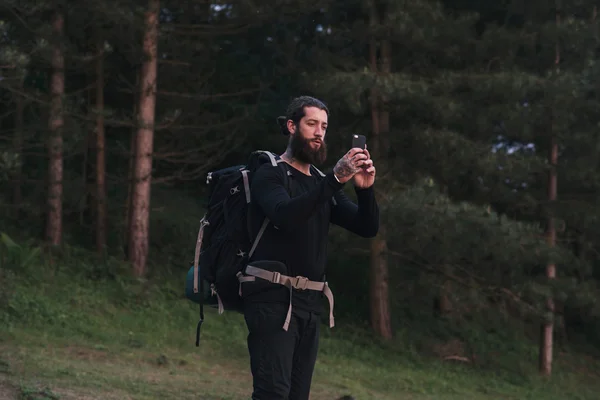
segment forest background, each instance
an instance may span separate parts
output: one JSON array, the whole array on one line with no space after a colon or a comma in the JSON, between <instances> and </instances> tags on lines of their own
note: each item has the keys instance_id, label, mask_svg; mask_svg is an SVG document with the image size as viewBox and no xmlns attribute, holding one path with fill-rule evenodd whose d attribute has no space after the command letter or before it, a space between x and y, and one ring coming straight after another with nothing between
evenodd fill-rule
<instances>
[{"instance_id":1,"label":"forest background","mask_svg":"<svg viewBox=\"0 0 600 400\"><path fill-rule=\"evenodd\" d=\"M281 153L287 144L275 121L293 97L305 94L321 98L330 108L327 170L348 149L352 133L365 134L378 172L376 187L383 222L378 237L365 241L333 226L327 276L336 296L337 328L325 334L315 390L326 397L346 390L372 398L414 398L439 394L478 398L583 398L596 392L600 339L600 211L598 204L600 149L600 46L596 1L355 0L219 1L122 0L72 1L3 0L0 11L0 320L7 328L1 335L0 384L21 396L70 396L78 390L122 391L130 396L162 397L164 393L197 394L196 378L205 383L215 398L243 396L249 384L244 325L238 315L207 315L204 347L193 347L197 309L183 297L183 282L193 256L197 229L204 212L207 172L245 162L250 152L259 149ZM97 370L76 355L101 353L106 370ZM148 359L148 370L116 373L126 365ZM163 377L147 387L148 371ZM54 388L41 390L35 376ZM30 348L37 348L41 358L31 358ZM210 372L220 378L200 378Z\"/></svg>"}]
</instances>

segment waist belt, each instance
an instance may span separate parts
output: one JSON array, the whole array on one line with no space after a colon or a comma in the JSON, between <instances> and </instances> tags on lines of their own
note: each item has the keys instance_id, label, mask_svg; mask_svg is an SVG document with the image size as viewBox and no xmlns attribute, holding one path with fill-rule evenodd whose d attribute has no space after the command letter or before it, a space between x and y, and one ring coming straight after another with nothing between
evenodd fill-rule
<instances>
[{"instance_id":1,"label":"waist belt","mask_svg":"<svg viewBox=\"0 0 600 400\"><path fill-rule=\"evenodd\" d=\"M290 299L288 311L283 327L286 332L288 330L291 318L292 304L292 288L300 290L307 290L322 291L328 299L330 308L329 317L329 325L331 329L334 325L334 320L333 311L334 301L332 292L329 287L327 282L310 281L305 277L300 276L292 277L281 274L278 272L274 272L248 265L245 271L248 276L244 276L238 272L238 279L240 282L240 296L241 294L241 283L255 281L256 277L263 279L276 284L280 284L289 288L290 294Z\"/></svg>"}]
</instances>

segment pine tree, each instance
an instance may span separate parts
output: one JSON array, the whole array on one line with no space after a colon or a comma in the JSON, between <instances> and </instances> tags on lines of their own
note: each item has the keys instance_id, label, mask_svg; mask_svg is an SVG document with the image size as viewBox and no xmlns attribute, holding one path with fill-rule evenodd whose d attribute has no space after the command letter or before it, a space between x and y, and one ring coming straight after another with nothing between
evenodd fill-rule
<instances>
[{"instance_id":1,"label":"pine tree","mask_svg":"<svg viewBox=\"0 0 600 400\"><path fill-rule=\"evenodd\" d=\"M368 9L355 2L346 13L331 12L330 28L331 33L323 37L320 70L306 81L320 75L313 88L335 98L339 108L348 107L356 116L354 129L367 131L370 97L375 91L386 98L390 117L390 133L386 157L375 162L388 164L393 178L386 188L388 198L394 198L398 186L410 185L421 177L433 176L443 191L456 200L466 200L479 204L490 204L501 213L536 224L545 220L552 208L556 222L573 208L547 202L547 155L556 139L560 162L557 175L580 176L586 163L577 161L583 154L573 151L592 139L586 134L597 122L590 113L597 105L586 82L594 72L593 64L596 39L590 25L592 2L579 2L561 10L564 23L556 27L556 9L543 3L526 3L520 10L514 2L510 8L485 10L486 4L471 5L452 11L440 3L428 1L382 1L377 4L386 10L388 24L368 25ZM373 36L390 41L392 48L391 74L375 74L368 66L368 39ZM513 261L521 273L517 287L531 281L532 272L520 267L522 254L513 254ZM530 288L538 287L538 296L527 300L543 312L547 289L531 284ZM565 283L573 273L586 271L585 263L571 263L559 280ZM559 75L554 72L557 34L562 49ZM567 185L580 188L590 187L590 181L571 179ZM400 243L388 243L392 252ZM384 212L392 213L395 208L392 204ZM348 19L353 10L354 19Z\"/></svg>"}]
</instances>

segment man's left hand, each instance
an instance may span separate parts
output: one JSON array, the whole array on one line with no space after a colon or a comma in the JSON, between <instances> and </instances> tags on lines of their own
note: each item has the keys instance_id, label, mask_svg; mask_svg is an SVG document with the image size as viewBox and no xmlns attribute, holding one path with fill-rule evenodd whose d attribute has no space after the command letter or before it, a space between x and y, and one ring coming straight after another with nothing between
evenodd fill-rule
<instances>
[{"instance_id":1,"label":"man's left hand","mask_svg":"<svg viewBox=\"0 0 600 400\"><path fill-rule=\"evenodd\" d=\"M353 178L354 184L357 188L364 189L371 187L374 183L376 172L373 162L367 149L366 148L362 151L367 157L367 159L359 161L356 166L360 168L360 171L355 174Z\"/></svg>"}]
</instances>

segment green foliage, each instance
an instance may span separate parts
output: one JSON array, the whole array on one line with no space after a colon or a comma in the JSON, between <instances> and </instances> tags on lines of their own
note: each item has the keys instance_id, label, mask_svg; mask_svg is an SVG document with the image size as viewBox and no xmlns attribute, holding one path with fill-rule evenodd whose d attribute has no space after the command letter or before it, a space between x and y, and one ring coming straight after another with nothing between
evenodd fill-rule
<instances>
[{"instance_id":1,"label":"green foliage","mask_svg":"<svg viewBox=\"0 0 600 400\"><path fill-rule=\"evenodd\" d=\"M517 305L525 313L540 316L544 309L546 298L550 295L560 301L573 297L590 300L586 305L592 305L595 286L577 278L580 274L591 273L590 265L573 255L571 251L561 246L551 247L547 245L541 228L533 224L515 221L493 211L488 207L478 206L464 202L456 203L440 193L430 180L397 194L387 194L391 205L385 210L386 214L394 223L386 226L389 234L388 245L392 255L398 258L403 270L420 271L418 275L433 276L436 288L446 281L454 282L458 302L468 308L476 304L486 308L489 299L502 298ZM554 263L561 266L557 279L551 282L531 277L540 276L547 263ZM420 278L412 276L417 283Z\"/></svg>"},{"instance_id":2,"label":"green foliage","mask_svg":"<svg viewBox=\"0 0 600 400\"><path fill-rule=\"evenodd\" d=\"M19 375L20 391L30 396L57 396L63 392L73 393L102 391L101 397L109 397L104 391L133 394L150 398L177 392L180 398L197 398L198 388L190 383L201 381L202 392L215 398L245 398L249 388L245 325L241 316L229 313L219 316L215 310L208 310L199 349L193 345L198 308L183 298L181 280L179 275L145 282L127 278L124 271L117 277L104 276L94 277L95 264L108 271L116 261L109 259L99 261L95 255L79 249L70 249L63 253L46 256L36 265L15 272L9 309L1 306L0 315L9 315L0 338L4 360L11 365L23 365ZM566 395L587 400L593 398L595 387L585 378L575 374L575 356L564 354L557 358L557 375L550 381L538 379L534 370L535 349L516 330L510 329L499 320L485 331L475 324L460 326L424 315L414 319L399 321L396 338L389 344L372 339L367 327L358 326L357 316L338 319L334 330L324 328L314 385L315 391L331 397L340 391L370 398L395 399L403 397L428 399L439 397L469 399L512 397L560 399ZM462 351L463 345L467 350L464 354L474 365L452 365L439 359ZM343 293L344 281L336 283ZM586 367L592 372L594 363ZM147 384L151 374L153 385Z\"/></svg>"},{"instance_id":3,"label":"green foliage","mask_svg":"<svg viewBox=\"0 0 600 400\"><path fill-rule=\"evenodd\" d=\"M532 346L510 330L528 329L544 317L543 302L551 294L564 309L555 318L564 320L570 344L580 337L593 342L599 337L598 281L600 277L598 191L600 187L599 160L597 26L590 20L593 2L583 0L562 4L561 25L556 26L554 4L540 1L482 2L378 1L379 21L369 23L369 1L245 2L214 7L196 2L161 2L160 58L150 230L150 274L141 281L132 279L123 258L131 134L135 130L145 1L66 2L66 34L61 43L66 53L64 217L64 247L43 252L35 241L19 241L42 236L45 210L47 100L52 37L48 18L54 2L10 1L0 15L0 65L16 66L0 69L0 198L2 230L0 253L0 323L26 325L96 341L115 342L127 348L162 347L195 318L196 311L183 302L181 282L190 260L203 204L204 174L210 169L243 162L248 152L258 147L280 152L286 144L274 121L291 97L307 93L323 97L331 108L329 166L347 149L349 133L371 133L371 89L384 95L390 116L390 130L384 154L375 163L382 166L382 220L386 224L393 318L398 338L416 359L430 348L430 340L461 338L480 354L492 349L512 356L497 362L488 354L482 364L508 370L512 362L520 374L534 363ZM328 277L336 291L336 315L358 327L369 325L369 257L365 242L335 228ZM109 247L103 256L93 256L79 247L93 248L95 227L94 181L95 69L98 42L103 48L109 223ZM559 139L558 202L547 203L547 152L551 136ZM368 47L372 38L391 42L391 74L371 71ZM237 323L206 330L207 337L230 349L231 343L221 337L227 331L238 341L234 351L243 354L243 326L235 316L221 320ZM14 111L16 95L26 99L22 149L16 148ZM559 246L550 249L542 235L549 214L556 215ZM351 348L352 340L370 342L362 332L330 352L336 361L348 361L337 353ZM388 353L368 347L358 358L370 366ZM443 294L454 310L440 319L432 308ZM541 277L548 262L557 263L558 279L550 283ZM384 384L428 393L427 384L408 382ZM10 197L17 182L22 189L22 204L13 204ZM14 182L17 167L26 171L26 180ZM507 373L506 378L526 385L527 379ZM359 375L371 372L355 362L353 371ZM378 371L389 378L400 370ZM560 65L554 65L558 42Z\"/></svg>"},{"instance_id":4,"label":"green foliage","mask_svg":"<svg viewBox=\"0 0 600 400\"><path fill-rule=\"evenodd\" d=\"M44 388L40 390L34 387L26 385L20 387L19 400L59 400L61 397L56 394L49 388Z\"/></svg>"},{"instance_id":5,"label":"green foliage","mask_svg":"<svg viewBox=\"0 0 600 400\"><path fill-rule=\"evenodd\" d=\"M385 209L384 218L390 225L389 240L401 269L428 270L422 274L404 273L407 281L433 274L436 289L450 275L461 282L464 304L479 303L481 295L511 297L519 306L540 315L545 296L552 294L567 303L583 301L594 310L595 284L588 284L598 269L599 260L592 249L600 238L597 232L597 148L598 104L595 83L598 36L596 20L591 19L595 3L584 1L560 5L558 25L554 4L543 2L478 3L470 2L380 2L376 22L369 25L369 3L353 4L357 15L353 23L345 20L350 12L329 19L331 32L318 43L321 67L304 79L320 96L333 98L332 106L345 112L350 127L358 119L365 121L359 128L368 131L373 88L386 99L383 108L390 111L390 129L385 156L374 162L388 167L396 180L411 187L423 176L433 176L447 197L415 187L404 193L391 187L381 188L387 201L395 206ZM547 202L548 150L551 136L559 142L558 202ZM372 71L369 49L371 39L391 42L391 74L381 73L381 47L376 43L378 71ZM549 215L555 215L560 246L553 250L544 245L543 232ZM540 278L548 261L557 262L559 277L551 284ZM350 52L344 49L349 40L356 45ZM472 286L478 294L468 299Z\"/></svg>"},{"instance_id":6,"label":"green foliage","mask_svg":"<svg viewBox=\"0 0 600 400\"><path fill-rule=\"evenodd\" d=\"M493 336L488 343L480 334L485 331L503 332L535 330L541 319L546 318L545 302L548 297L554 298L562 311L556 316L559 342L575 344L574 335L598 335L597 281L579 278L592 274L592 265L576 256L565 246L551 247L546 243L543 228L535 224L511 220L507 216L492 211L491 207L453 201L441 192L432 179L424 179L414 186L404 190L391 190L387 192L385 205L382 210L386 232L390 273L389 281L394 325L401 329L408 324L417 332L426 338L440 336L446 339L458 337L481 346L498 346ZM340 292L337 309L344 318L351 318L359 323L369 321L369 295L368 253L357 250L345 255L346 250L353 247L362 248L365 244L345 233L334 229L335 237L331 246L332 260L327 277L334 289ZM451 309L445 320L437 320L436 304L442 295L449 301ZM550 281L542 278L546 265L551 262L559 266L557 279ZM563 329L567 329L569 338L564 337Z\"/></svg>"},{"instance_id":7,"label":"green foliage","mask_svg":"<svg viewBox=\"0 0 600 400\"><path fill-rule=\"evenodd\" d=\"M39 257L40 255L40 248L36 247L32 248L28 246L24 247L18 244L14 241L4 232L0 232L0 242L3 250L0 254L0 266L5 269L9 269L17 271L23 269L27 270L40 261Z\"/></svg>"}]
</instances>

